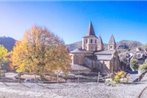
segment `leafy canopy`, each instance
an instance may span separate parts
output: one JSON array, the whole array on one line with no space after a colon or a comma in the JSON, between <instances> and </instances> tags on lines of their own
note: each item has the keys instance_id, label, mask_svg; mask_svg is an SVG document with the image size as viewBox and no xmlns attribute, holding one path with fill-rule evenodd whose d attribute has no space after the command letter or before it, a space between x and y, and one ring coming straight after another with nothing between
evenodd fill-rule
<instances>
[{"instance_id":1,"label":"leafy canopy","mask_svg":"<svg viewBox=\"0 0 147 98\"><path fill-rule=\"evenodd\" d=\"M139 69L142 71L147 71L147 62L146 61L141 65L140 65Z\"/></svg>"},{"instance_id":2,"label":"leafy canopy","mask_svg":"<svg viewBox=\"0 0 147 98\"><path fill-rule=\"evenodd\" d=\"M0 63L1 63L6 60L6 56L8 52L8 50L2 45L0 45Z\"/></svg>"},{"instance_id":3,"label":"leafy canopy","mask_svg":"<svg viewBox=\"0 0 147 98\"><path fill-rule=\"evenodd\" d=\"M22 40L17 42L16 45L13 50L12 55L12 63L17 71L18 72L25 72L36 73L40 75L51 72L68 72L70 63L70 57L66 48L63 41L58 37L44 28L40 27L34 26L24 34L24 36Z\"/></svg>"},{"instance_id":4,"label":"leafy canopy","mask_svg":"<svg viewBox=\"0 0 147 98\"><path fill-rule=\"evenodd\" d=\"M138 60L134 58L131 58L130 62L130 66L132 70L138 70L139 65L138 64Z\"/></svg>"}]
</instances>

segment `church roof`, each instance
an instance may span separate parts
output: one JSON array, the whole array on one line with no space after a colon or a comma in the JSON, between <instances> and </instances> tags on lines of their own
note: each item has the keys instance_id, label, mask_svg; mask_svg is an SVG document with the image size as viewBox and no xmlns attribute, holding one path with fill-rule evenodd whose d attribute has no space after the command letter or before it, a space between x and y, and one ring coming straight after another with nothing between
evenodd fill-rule
<instances>
[{"instance_id":1,"label":"church roof","mask_svg":"<svg viewBox=\"0 0 147 98\"><path fill-rule=\"evenodd\" d=\"M111 60L113 57L114 52L115 54L115 50L107 50L103 51L97 52L94 54L96 55L98 60Z\"/></svg>"},{"instance_id":2,"label":"church roof","mask_svg":"<svg viewBox=\"0 0 147 98\"><path fill-rule=\"evenodd\" d=\"M113 50L104 50L106 51L95 52L96 55L111 55L115 53L117 51Z\"/></svg>"},{"instance_id":3,"label":"church roof","mask_svg":"<svg viewBox=\"0 0 147 98\"><path fill-rule=\"evenodd\" d=\"M82 53L83 51L81 49L77 48L74 50L70 52L73 53Z\"/></svg>"},{"instance_id":4,"label":"church roof","mask_svg":"<svg viewBox=\"0 0 147 98\"><path fill-rule=\"evenodd\" d=\"M111 55L97 55L97 60L111 60L113 56Z\"/></svg>"},{"instance_id":5,"label":"church roof","mask_svg":"<svg viewBox=\"0 0 147 98\"><path fill-rule=\"evenodd\" d=\"M104 45L103 44L103 42L101 36L99 36L98 39L98 44Z\"/></svg>"},{"instance_id":6,"label":"church roof","mask_svg":"<svg viewBox=\"0 0 147 98\"><path fill-rule=\"evenodd\" d=\"M73 70L86 71L92 71L90 69L84 66L76 64L71 64L71 69Z\"/></svg>"},{"instance_id":7,"label":"church roof","mask_svg":"<svg viewBox=\"0 0 147 98\"><path fill-rule=\"evenodd\" d=\"M77 53L75 54L80 53L78 54L83 53L92 53L92 52L81 49L77 48L74 50L70 52L73 53Z\"/></svg>"},{"instance_id":8,"label":"church roof","mask_svg":"<svg viewBox=\"0 0 147 98\"><path fill-rule=\"evenodd\" d=\"M114 36L113 35L110 37L109 44L116 44Z\"/></svg>"},{"instance_id":9,"label":"church roof","mask_svg":"<svg viewBox=\"0 0 147 98\"><path fill-rule=\"evenodd\" d=\"M96 52L95 55L96 55L98 60L106 60L110 61L113 57L113 55L115 52L116 51L107 50L106 51Z\"/></svg>"},{"instance_id":10,"label":"church roof","mask_svg":"<svg viewBox=\"0 0 147 98\"><path fill-rule=\"evenodd\" d=\"M91 36L90 35L96 36L94 30L92 23L93 22L90 22L88 30L88 32L87 36Z\"/></svg>"}]
</instances>

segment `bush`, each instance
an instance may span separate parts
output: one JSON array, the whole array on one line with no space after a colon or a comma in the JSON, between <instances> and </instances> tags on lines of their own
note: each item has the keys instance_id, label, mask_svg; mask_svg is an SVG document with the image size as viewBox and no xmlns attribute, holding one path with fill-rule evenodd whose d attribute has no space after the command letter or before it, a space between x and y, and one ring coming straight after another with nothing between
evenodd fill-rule
<instances>
[{"instance_id":1,"label":"bush","mask_svg":"<svg viewBox=\"0 0 147 98\"><path fill-rule=\"evenodd\" d=\"M120 71L116 73L115 74L113 78L113 81L117 82L115 83L120 83L122 81L119 81L123 78L125 78L126 74L126 72L122 71Z\"/></svg>"},{"instance_id":2,"label":"bush","mask_svg":"<svg viewBox=\"0 0 147 98\"><path fill-rule=\"evenodd\" d=\"M147 62L145 62L141 65L140 65L139 69L142 71L143 71L147 70Z\"/></svg>"},{"instance_id":3,"label":"bush","mask_svg":"<svg viewBox=\"0 0 147 98\"><path fill-rule=\"evenodd\" d=\"M139 68L137 59L132 58L130 61L130 66L133 71L139 70L137 69Z\"/></svg>"}]
</instances>

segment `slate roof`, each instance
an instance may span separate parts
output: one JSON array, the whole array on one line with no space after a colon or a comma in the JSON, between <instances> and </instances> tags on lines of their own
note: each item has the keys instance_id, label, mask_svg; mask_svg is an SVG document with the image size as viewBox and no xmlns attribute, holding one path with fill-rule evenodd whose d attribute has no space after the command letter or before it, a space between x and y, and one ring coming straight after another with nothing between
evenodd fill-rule
<instances>
[{"instance_id":1,"label":"slate roof","mask_svg":"<svg viewBox=\"0 0 147 98\"><path fill-rule=\"evenodd\" d=\"M112 59L112 55L97 55L97 60L111 60Z\"/></svg>"},{"instance_id":2,"label":"slate roof","mask_svg":"<svg viewBox=\"0 0 147 98\"><path fill-rule=\"evenodd\" d=\"M100 35L98 38L98 44L103 45L104 45L102 39Z\"/></svg>"},{"instance_id":3,"label":"slate roof","mask_svg":"<svg viewBox=\"0 0 147 98\"><path fill-rule=\"evenodd\" d=\"M71 68L72 70L85 71L92 71L90 69L84 66L76 64L71 64Z\"/></svg>"},{"instance_id":4,"label":"slate roof","mask_svg":"<svg viewBox=\"0 0 147 98\"><path fill-rule=\"evenodd\" d=\"M82 37L84 38L95 37L97 38L97 36L91 35L87 36Z\"/></svg>"},{"instance_id":5,"label":"slate roof","mask_svg":"<svg viewBox=\"0 0 147 98\"><path fill-rule=\"evenodd\" d=\"M115 50L104 50L106 51L95 52L95 55L110 55L115 53Z\"/></svg>"},{"instance_id":6,"label":"slate roof","mask_svg":"<svg viewBox=\"0 0 147 98\"><path fill-rule=\"evenodd\" d=\"M115 39L113 35L110 37L109 44L112 44L116 45Z\"/></svg>"},{"instance_id":7,"label":"slate roof","mask_svg":"<svg viewBox=\"0 0 147 98\"><path fill-rule=\"evenodd\" d=\"M77 48L74 50L70 52L82 52L84 50L82 50L78 48Z\"/></svg>"},{"instance_id":8,"label":"slate roof","mask_svg":"<svg viewBox=\"0 0 147 98\"><path fill-rule=\"evenodd\" d=\"M115 50L105 50L107 51L96 52L95 55L97 56L97 60L111 60L113 57L114 52L115 54Z\"/></svg>"},{"instance_id":9,"label":"slate roof","mask_svg":"<svg viewBox=\"0 0 147 98\"><path fill-rule=\"evenodd\" d=\"M91 35L96 36L94 30L92 23L93 22L90 22L88 30L88 34L86 35L90 36Z\"/></svg>"},{"instance_id":10,"label":"slate roof","mask_svg":"<svg viewBox=\"0 0 147 98\"><path fill-rule=\"evenodd\" d=\"M83 49L76 48L75 50L71 51L71 53L91 53L93 52L87 51Z\"/></svg>"}]
</instances>

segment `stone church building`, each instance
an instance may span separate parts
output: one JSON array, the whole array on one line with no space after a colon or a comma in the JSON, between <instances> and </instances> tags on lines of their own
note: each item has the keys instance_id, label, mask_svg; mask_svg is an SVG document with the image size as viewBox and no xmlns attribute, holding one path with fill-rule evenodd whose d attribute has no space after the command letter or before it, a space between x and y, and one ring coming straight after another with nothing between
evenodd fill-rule
<instances>
[{"instance_id":1,"label":"stone church building","mask_svg":"<svg viewBox=\"0 0 147 98\"><path fill-rule=\"evenodd\" d=\"M82 47L79 49L72 50L70 54L72 59L72 65L76 65L83 66L87 68L91 69L91 71L101 72L103 74L107 74L112 73L119 70L119 58L118 54L116 50L116 44L113 34L110 38L107 49L105 47L104 49L104 44L101 37L99 36L98 38L95 34L94 29L92 23L90 23L89 26L87 35L82 38Z\"/></svg>"}]
</instances>

